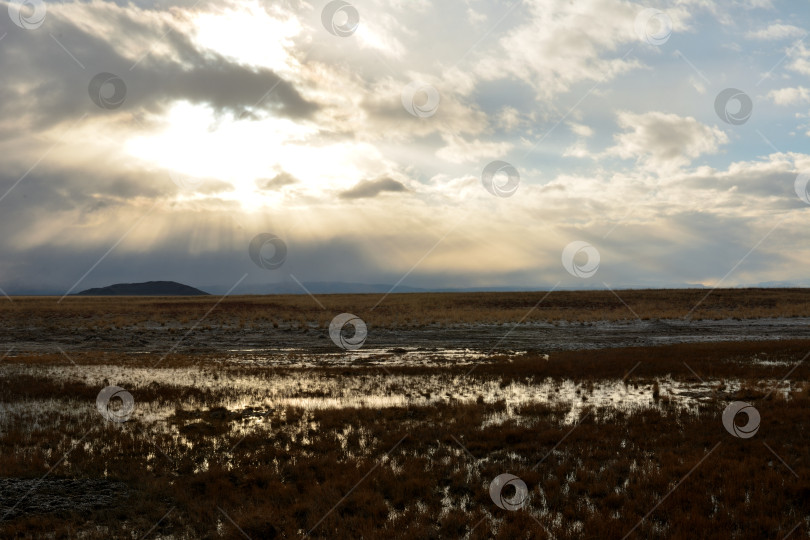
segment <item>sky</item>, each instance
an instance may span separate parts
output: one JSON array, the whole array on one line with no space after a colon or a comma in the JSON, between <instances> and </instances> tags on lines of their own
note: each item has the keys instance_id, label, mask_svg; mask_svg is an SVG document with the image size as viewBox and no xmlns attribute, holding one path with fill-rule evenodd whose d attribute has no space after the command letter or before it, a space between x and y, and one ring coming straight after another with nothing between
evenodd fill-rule
<instances>
[{"instance_id":1,"label":"sky","mask_svg":"<svg viewBox=\"0 0 810 540\"><path fill-rule=\"evenodd\" d=\"M3 293L42 292L62 294L115 283L170 279L218 293L260 290L273 284L327 282L376 283L425 288L470 287L587 288L748 285L765 282L810 282L810 190L810 0L776 0L637 2L614 0L438 0L114 2L44 2L0 1L0 287Z\"/></svg>"}]
</instances>

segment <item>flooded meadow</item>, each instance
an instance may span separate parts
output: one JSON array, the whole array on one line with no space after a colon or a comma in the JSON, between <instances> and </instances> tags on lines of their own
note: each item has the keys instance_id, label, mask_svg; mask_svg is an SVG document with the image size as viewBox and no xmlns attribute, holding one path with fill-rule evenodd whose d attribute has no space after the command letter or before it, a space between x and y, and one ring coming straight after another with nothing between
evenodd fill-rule
<instances>
[{"instance_id":1,"label":"flooded meadow","mask_svg":"<svg viewBox=\"0 0 810 540\"><path fill-rule=\"evenodd\" d=\"M695 538L748 538L806 536L810 520L810 452L805 444L810 417L809 320L797 317L755 320L546 322L499 324L431 324L406 330L369 325L362 347L342 349L335 343L354 343L352 333L336 337L320 324L262 323L210 326L174 319L150 329L142 321L118 324L110 341L87 328L97 323L78 318L57 331L42 331L44 324L7 319L0 374L0 536L14 538L612 538Z\"/></svg>"}]
</instances>

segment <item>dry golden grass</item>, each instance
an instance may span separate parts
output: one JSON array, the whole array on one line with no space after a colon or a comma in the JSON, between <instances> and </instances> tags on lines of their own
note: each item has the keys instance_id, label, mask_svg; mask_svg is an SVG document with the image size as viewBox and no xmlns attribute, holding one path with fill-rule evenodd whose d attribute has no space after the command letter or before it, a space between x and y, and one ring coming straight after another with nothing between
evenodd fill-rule
<instances>
[{"instance_id":1,"label":"dry golden grass","mask_svg":"<svg viewBox=\"0 0 810 540\"><path fill-rule=\"evenodd\" d=\"M380 294L321 295L317 297L325 310L307 295L237 296L225 298L206 319L204 325L250 326L260 324L294 324L300 326L311 323L326 327L336 313L349 312L362 317L369 325L381 328L416 327L434 324L443 325L487 323L514 323L520 321L561 321L584 322L634 319L637 315L644 320L684 318L705 319L789 317L810 317L810 289L719 289L710 293L704 289L678 289L674 290L624 290L616 292L621 300L611 291L570 291L511 293L467 293L391 294L383 300ZM200 319L220 301L220 296L204 297L67 297L60 303L54 297L20 297L0 302L0 323L25 321L46 326L56 323L74 325L78 328L122 328L127 326L149 324L182 326Z\"/></svg>"}]
</instances>

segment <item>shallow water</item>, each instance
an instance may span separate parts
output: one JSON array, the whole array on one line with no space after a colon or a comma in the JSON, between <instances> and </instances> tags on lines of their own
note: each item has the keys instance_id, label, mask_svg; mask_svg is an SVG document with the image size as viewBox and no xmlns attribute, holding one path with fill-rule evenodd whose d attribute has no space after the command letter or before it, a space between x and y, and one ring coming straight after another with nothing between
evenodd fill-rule
<instances>
[{"instance_id":1,"label":"shallow water","mask_svg":"<svg viewBox=\"0 0 810 540\"><path fill-rule=\"evenodd\" d=\"M376 370L366 373L354 369L349 376L337 371L288 371L273 368L244 370L237 366L212 366L158 369L109 365L82 365L78 366L6 364L2 370L5 375L27 374L65 382L80 382L100 389L109 385L116 385L131 391L136 403L134 418L149 423L162 421L179 409L190 410L218 406L234 411L253 409L267 411L290 407L312 410L356 408L401 408L440 405L452 406L477 402L488 404L503 402L503 410L486 421L484 426L495 425L520 416L519 409L524 406L539 403L560 405L568 410L563 422L574 423L584 408L595 406L627 411L636 408L668 406L693 410L700 402L725 398L739 390L741 381L731 380L680 381L665 377L640 381L602 380L585 383L549 378L530 379L527 383L512 382L505 385L498 379L484 381L446 372L438 368L418 375L391 374ZM209 395L203 404L190 397L182 402L139 403L137 388L190 388L207 390ZM0 403L0 427L4 418L27 407L31 411L31 402ZM54 407L63 407L64 403L56 396L51 400L37 402L34 408L45 414ZM789 381L761 380L762 388L778 388L785 396L791 388ZM87 403L88 411L93 412L96 403ZM657 382L660 390L656 398L653 385Z\"/></svg>"}]
</instances>

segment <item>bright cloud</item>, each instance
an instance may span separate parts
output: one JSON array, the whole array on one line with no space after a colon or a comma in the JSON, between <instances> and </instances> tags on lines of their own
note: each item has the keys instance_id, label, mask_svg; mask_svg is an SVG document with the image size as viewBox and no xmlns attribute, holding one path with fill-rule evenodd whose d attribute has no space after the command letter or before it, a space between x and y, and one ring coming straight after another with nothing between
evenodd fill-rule
<instances>
[{"instance_id":1,"label":"bright cloud","mask_svg":"<svg viewBox=\"0 0 810 540\"><path fill-rule=\"evenodd\" d=\"M728 142L728 136L718 128L704 125L692 117L681 117L675 114L656 112L637 114L624 111L618 114L618 125L625 131L615 135L616 145L607 150L607 154L613 154L625 159L634 158L653 169L662 168L669 173L674 168L686 165L702 155L718 152L719 146Z\"/></svg>"},{"instance_id":2,"label":"bright cloud","mask_svg":"<svg viewBox=\"0 0 810 540\"><path fill-rule=\"evenodd\" d=\"M810 89L799 86L801 87L779 89L769 92L768 96L776 105L789 106L799 104L805 102L810 102Z\"/></svg>"},{"instance_id":3,"label":"bright cloud","mask_svg":"<svg viewBox=\"0 0 810 540\"><path fill-rule=\"evenodd\" d=\"M747 32L746 37L757 40L779 40L803 37L806 33L806 31L796 26L788 24L775 23L763 28L753 31Z\"/></svg>"}]
</instances>

